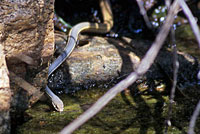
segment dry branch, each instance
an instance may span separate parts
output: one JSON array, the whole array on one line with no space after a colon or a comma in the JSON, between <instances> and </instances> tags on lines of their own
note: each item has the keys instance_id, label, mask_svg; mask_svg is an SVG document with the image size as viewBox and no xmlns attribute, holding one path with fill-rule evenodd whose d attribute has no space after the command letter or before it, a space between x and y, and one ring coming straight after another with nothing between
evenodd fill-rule
<instances>
[{"instance_id":1,"label":"dry branch","mask_svg":"<svg viewBox=\"0 0 200 134\"><path fill-rule=\"evenodd\" d=\"M141 0L136 0L138 5L140 9L140 13L141 13L144 19L146 24L149 29L153 29L153 27L148 17L145 9L143 3L145 3Z\"/></svg>"},{"instance_id":2,"label":"dry branch","mask_svg":"<svg viewBox=\"0 0 200 134\"><path fill-rule=\"evenodd\" d=\"M179 3L183 11L187 17L190 23L190 24L195 36L196 36L197 41L199 45L199 49L200 47L200 33L197 23L197 21L192 14L191 10L189 8L184 0L179 0Z\"/></svg>"},{"instance_id":3,"label":"dry branch","mask_svg":"<svg viewBox=\"0 0 200 134\"><path fill-rule=\"evenodd\" d=\"M22 78L18 76L14 73L10 71L10 76L11 80L15 82L16 85L17 83L17 85L25 90L30 98L29 102L31 103L29 104L33 104L35 101L36 103L38 99L39 100L43 94L43 92L42 92L38 89L26 81Z\"/></svg>"},{"instance_id":4,"label":"dry branch","mask_svg":"<svg viewBox=\"0 0 200 134\"><path fill-rule=\"evenodd\" d=\"M172 45L173 53L173 70L174 68L173 73L173 82L170 94L170 97L168 111L168 117L166 121L166 123L165 134L169 133L168 132L168 126L171 126L171 122L170 118L171 120L172 110L172 106L174 102L175 94L176 89L177 79L179 64L177 54L176 42L175 37L175 31L173 27L174 26L171 26L170 35L170 40L171 40L170 44ZM171 1L172 0L165 0L165 3L168 10L170 9Z\"/></svg>"},{"instance_id":5,"label":"dry branch","mask_svg":"<svg viewBox=\"0 0 200 134\"><path fill-rule=\"evenodd\" d=\"M193 113L192 117L191 118L189 127L188 134L194 134L194 129L197 117L199 116L200 108L200 101L199 101L196 107L194 112Z\"/></svg>"},{"instance_id":6,"label":"dry branch","mask_svg":"<svg viewBox=\"0 0 200 134\"><path fill-rule=\"evenodd\" d=\"M179 64L178 60L177 53L176 45L174 43L173 46L174 44L173 49L173 67L174 71L173 72L173 83L170 95L170 100L168 111L168 118L166 124L167 122L166 131L165 129L165 134L167 134L168 126L171 126L171 121L170 121L172 113L172 106L174 102L175 94L176 87L177 81L178 72ZM175 36L174 33L173 35Z\"/></svg>"},{"instance_id":7,"label":"dry branch","mask_svg":"<svg viewBox=\"0 0 200 134\"><path fill-rule=\"evenodd\" d=\"M141 63L138 67L135 72L133 72L125 79L120 82L115 86L112 88L105 94L94 104L86 111L62 130L60 133L61 134L70 134L84 123L94 116L96 114L111 100L120 92L122 91L129 86L134 82L135 82L138 77L139 76L144 74L150 67L154 61L159 51L169 32L169 31L174 19L174 17L177 13L177 11L179 7L178 2L180 0L175 0L171 7L169 11L169 13L164 24L161 29L155 41L150 48L141 62Z\"/></svg>"}]
</instances>

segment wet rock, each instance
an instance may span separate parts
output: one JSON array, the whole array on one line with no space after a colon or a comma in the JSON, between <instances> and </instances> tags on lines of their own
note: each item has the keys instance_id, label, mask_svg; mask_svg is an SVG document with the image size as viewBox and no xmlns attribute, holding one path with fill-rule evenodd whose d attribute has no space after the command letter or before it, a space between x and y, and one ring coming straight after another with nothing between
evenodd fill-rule
<instances>
[{"instance_id":1,"label":"wet rock","mask_svg":"<svg viewBox=\"0 0 200 134\"><path fill-rule=\"evenodd\" d=\"M82 46L78 46L72 53L66 61L54 74L49 80L49 86L55 91L59 92L65 90L65 92L68 92L80 89L86 88L86 89L94 86L98 86L106 83L110 83L114 80L119 81L120 79L136 69L142 58L150 46L152 42L148 41L132 40L128 38L119 39L96 37L87 37L89 43ZM169 81L171 81L173 77L173 57L172 53L170 49L163 48L160 52L155 62L150 69L141 79L146 80L150 79L152 80L163 79ZM180 63L179 73L178 78L178 83L183 87L192 83L193 85L197 80L197 75L199 68L198 61L193 57L181 52L178 52L178 59Z\"/></svg>"},{"instance_id":2,"label":"wet rock","mask_svg":"<svg viewBox=\"0 0 200 134\"><path fill-rule=\"evenodd\" d=\"M177 82L179 88L185 89L186 88L189 86L197 84L198 81L197 76L198 71L200 68L199 62L198 59L186 53L179 51L177 51L178 57L179 66ZM146 74L147 78L158 79L162 79L169 80L170 83L167 84L171 84L171 83L173 79L173 54L171 49L166 47L165 47L161 49L156 59L153 64L149 70ZM143 54L141 55L144 55L150 46L150 44L142 42L139 43L135 41L132 41L133 46L136 50L140 49Z\"/></svg>"}]
</instances>

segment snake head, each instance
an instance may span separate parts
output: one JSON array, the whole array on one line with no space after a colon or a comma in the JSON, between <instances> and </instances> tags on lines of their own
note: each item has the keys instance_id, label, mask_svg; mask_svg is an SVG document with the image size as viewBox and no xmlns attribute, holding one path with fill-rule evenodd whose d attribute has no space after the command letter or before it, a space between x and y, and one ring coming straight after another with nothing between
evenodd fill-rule
<instances>
[{"instance_id":1,"label":"snake head","mask_svg":"<svg viewBox=\"0 0 200 134\"><path fill-rule=\"evenodd\" d=\"M52 100L52 104L57 111L62 112L64 109L64 105L62 101L59 97L55 96Z\"/></svg>"}]
</instances>

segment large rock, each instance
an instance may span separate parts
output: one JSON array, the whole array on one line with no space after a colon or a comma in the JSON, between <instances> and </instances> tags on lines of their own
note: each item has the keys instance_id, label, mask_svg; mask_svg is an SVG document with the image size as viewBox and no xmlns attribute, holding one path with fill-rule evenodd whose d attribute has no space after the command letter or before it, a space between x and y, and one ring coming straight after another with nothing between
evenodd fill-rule
<instances>
[{"instance_id":1,"label":"large rock","mask_svg":"<svg viewBox=\"0 0 200 134\"><path fill-rule=\"evenodd\" d=\"M93 36L94 37L86 37L89 43L78 47L74 50L70 56L66 61L55 73L49 80L49 86L56 91L64 90L68 92L83 88L87 88L91 86L104 84L107 83L112 83L113 79L118 80L124 76L135 70L148 49L151 46L152 42L148 41L136 40L132 40L128 38L117 39L109 38L105 38ZM155 62L150 69L141 79L144 80L150 79L152 81L160 79L166 80L170 82L173 77L173 56L171 51L163 48L160 52ZM178 83L183 87L192 83L197 82L197 74L199 67L197 59L188 55L184 53L178 52L178 57L180 64L178 79ZM55 41L58 43L60 41Z\"/></svg>"},{"instance_id":2,"label":"large rock","mask_svg":"<svg viewBox=\"0 0 200 134\"><path fill-rule=\"evenodd\" d=\"M54 0L45 1L43 0L36 1L32 0L27 1L25 0L20 1L16 0L12 1L6 0L1 0L0 5L0 39L1 43L4 47L5 52L7 60L11 63L16 63L16 60L19 61L19 57L21 54L29 56L35 60L33 61L39 62L41 58L46 61L52 54L54 47L54 27L53 23L54 5Z\"/></svg>"},{"instance_id":3,"label":"large rock","mask_svg":"<svg viewBox=\"0 0 200 134\"><path fill-rule=\"evenodd\" d=\"M54 8L54 0L37 0L39 1L31 0L0 0L0 47L3 47L0 50L0 100L0 133L10 133L9 125L5 126L4 124L9 123L9 114L10 108L11 92L9 89L9 85L8 72L6 69L6 63L7 61L8 68L10 72L10 81L11 89L13 94L12 103L12 110L15 112L22 112L29 107L30 100L28 100L37 95L38 98L33 98L34 102L38 100L41 95L38 94L40 88L42 84L36 85L38 88L33 87L29 81L33 76L29 74L35 71L32 70L34 67L37 71L37 67L44 64L48 62L52 55L54 51L54 26L53 22ZM4 58L2 54L5 54L6 58L6 62ZM27 71L29 75L27 78Z\"/></svg>"}]
</instances>

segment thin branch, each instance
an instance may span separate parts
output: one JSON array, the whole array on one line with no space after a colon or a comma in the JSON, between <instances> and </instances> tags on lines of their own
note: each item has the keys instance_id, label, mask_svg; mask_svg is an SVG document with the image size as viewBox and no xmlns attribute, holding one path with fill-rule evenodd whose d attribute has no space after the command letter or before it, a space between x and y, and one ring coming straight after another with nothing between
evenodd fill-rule
<instances>
[{"instance_id":1,"label":"thin branch","mask_svg":"<svg viewBox=\"0 0 200 134\"><path fill-rule=\"evenodd\" d=\"M188 134L194 134L194 129L196 122L197 117L199 116L200 110L200 101L199 101L195 109L195 111L194 111L190 121L189 127Z\"/></svg>"},{"instance_id":2,"label":"thin branch","mask_svg":"<svg viewBox=\"0 0 200 134\"><path fill-rule=\"evenodd\" d=\"M175 42L175 33L174 29L171 30L172 34L172 41L173 45L172 43L173 47L172 45L173 49L173 69L174 67L173 76L173 86L171 90L170 99L170 103L172 104L174 100L175 96L175 90L177 82L177 77L179 66L178 58L177 54L177 50ZM171 107L172 109L172 106ZM170 112L171 114L171 111Z\"/></svg>"},{"instance_id":3,"label":"thin branch","mask_svg":"<svg viewBox=\"0 0 200 134\"><path fill-rule=\"evenodd\" d=\"M192 13L184 0L179 0L179 3L183 10L183 11L187 17L189 21L193 31L195 35L200 49L200 34L199 29L197 23L197 22L192 14ZM200 110L200 101L199 101L194 112L190 121L189 130L188 129L188 134L194 134L194 129L196 122L196 120L199 114ZM198 75L197 77L199 77ZM199 73L198 74L199 76Z\"/></svg>"},{"instance_id":4,"label":"thin branch","mask_svg":"<svg viewBox=\"0 0 200 134\"><path fill-rule=\"evenodd\" d=\"M38 66L38 64L34 59L29 56L25 54L19 53L20 54L16 54L15 57L20 60L28 64L29 65Z\"/></svg>"},{"instance_id":5,"label":"thin branch","mask_svg":"<svg viewBox=\"0 0 200 134\"><path fill-rule=\"evenodd\" d=\"M165 0L165 4L168 10L169 10L171 4L171 0Z\"/></svg>"},{"instance_id":6,"label":"thin branch","mask_svg":"<svg viewBox=\"0 0 200 134\"><path fill-rule=\"evenodd\" d=\"M168 132L168 126L171 126L171 121L172 109L173 101L174 103L175 92L177 81L177 76L179 65L178 59L177 56L176 42L175 37L175 31L173 27L174 26L171 26L170 35L171 42L169 43L172 45L173 51L173 69L174 67L173 76L173 83L170 95L170 101L168 109L168 117L166 121L165 134L169 133ZM165 0L165 4L168 10L169 11L171 3L171 0Z\"/></svg>"},{"instance_id":7,"label":"thin branch","mask_svg":"<svg viewBox=\"0 0 200 134\"><path fill-rule=\"evenodd\" d=\"M86 111L62 130L60 133L61 134L69 134L71 133L78 128L84 123L94 116L95 115L111 100L120 92L122 91L129 86L134 82L135 82L138 77L139 76L144 74L149 68L152 64L156 57L159 51L169 32L169 30L173 22L174 18L174 17L177 13L177 11L179 7L178 2L180 0L175 0L173 4L170 9L169 14L157 37L156 38L155 42L153 43L151 48L148 51L138 67L135 72L132 72L128 77L121 81L115 86L112 88L105 94L94 104Z\"/></svg>"},{"instance_id":8,"label":"thin branch","mask_svg":"<svg viewBox=\"0 0 200 134\"><path fill-rule=\"evenodd\" d=\"M184 0L179 0L179 4L183 10L183 11L188 19L190 23L190 24L195 36L196 36L197 41L199 45L199 49L200 47L200 32L198 27L197 22L192 14L191 10L189 8Z\"/></svg>"},{"instance_id":9,"label":"thin branch","mask_svg":"<svg viewBox=\"0 0 200 134\"><path fill-rule=\"evenodd\" d=\"M9 74L12 81L15 81L13 82L22 88L27 92L29 97L30 97L30 101L29 99L30 104L32 104L36 102L36 101L40 99L43 94L43 92L42 92L38 89L26 81L22 78L18 76L13 72L10 71Z\"/></svg>"},{"instance_id":10,"label":"thin branch","mask_svg":"<svg viewBox=\"0 0 200 134\"><path fill-rule=\"evenodd\" d=\"M177 77L179 65L177 54L177 50L175 42L175 31L172 27L171 29L171 38L172 42L173 54L173 70L174 68L173 75L173 83L170 95L169 105L168 112L168 118L166 122L166 126L167 125L165 130L165 134L167 134L168 126L171 126L171 121L170 121L172 113L172 108L175 96L175 92L177 81Z\"/></svg>"},{"instance_id":11,"label":"thin branch","mask_svg":"<svg viewBox=\"0 0 200 134\"><path fill-rule=\"evenodd\" d=\"M149 29L152 29L153 27L151 23L152 22L150 22L145 9L143 5L145 5L142 3L145 3L141 0L136 0L140 9L140 12L144 19L146 24Z\"/></svg>"}]
</instances>

